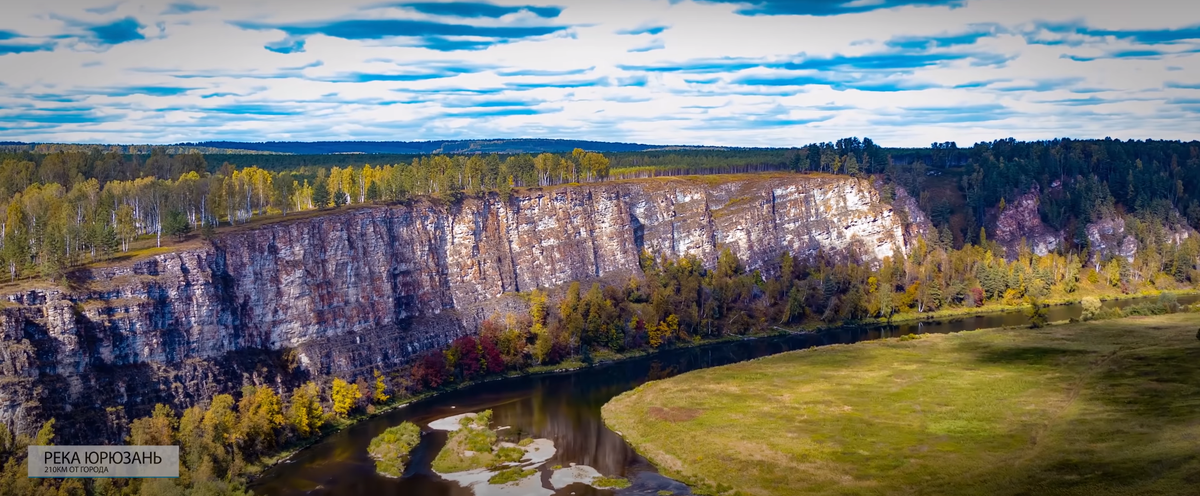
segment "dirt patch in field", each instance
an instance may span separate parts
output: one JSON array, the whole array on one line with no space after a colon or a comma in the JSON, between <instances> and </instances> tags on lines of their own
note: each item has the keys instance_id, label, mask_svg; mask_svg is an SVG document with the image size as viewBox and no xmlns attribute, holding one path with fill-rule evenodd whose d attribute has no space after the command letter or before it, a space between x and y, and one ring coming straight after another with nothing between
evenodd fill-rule
<instances>
[{"instance_id":1,"label":"dirt patch in field","mask_svg":"<svg viewBox=\"0 0 1200 496\"><path fill-rule=\"evenodd\" d=\"M692 420L699 417L703 412L703 410L690 408L666 408L657 406L648 408L648 412L654 419L670 422L684 422Z\"/></svg>"}]
</instances>

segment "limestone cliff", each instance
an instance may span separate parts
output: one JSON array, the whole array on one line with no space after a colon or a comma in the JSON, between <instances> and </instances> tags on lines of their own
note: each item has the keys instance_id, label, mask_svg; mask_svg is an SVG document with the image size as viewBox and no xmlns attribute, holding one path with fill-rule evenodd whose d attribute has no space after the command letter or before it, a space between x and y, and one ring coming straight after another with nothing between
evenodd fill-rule
<instances>
[{"instance_id":1,"label":"limestone cliff","mask_svg":"<svg viewBox=\"0 0 1200 496\"><path fill-rule=\"evenodd\" d=\"M994 239L1004 247L1008 258L1016 258L1022 242L1035 254L1043 256L1057 248L1063 235L1042 222L1038 208L1040 197L1038 188L1036 187L1007 204L1005 209L999 212L994 229Z\"/></svg>"},{"instance_id":2,"label":"limestone cliff","mask_svg":"<svg viewBox=\"0 0 1200 496\"><path fill-rule=\"evenodd\" d=\"M1126 233L1126 224L1124 219L1120 217L1106 217L1086 225L1086 232L1089 244L1092 249L1091 262L1098 267L1101 262L1113 257L1120 257L1132 262L1137 253L1138 245L1134 236ZM1183 237L1186 238L1186 231Z\"/></svg>"},{"instance_id":3,"label":"limestone cliff","mask_svg":"<svg viewBox=\"0 0 1200 496\"><path fill-rule=\"evenodd\" d=\"M785 250L804 257L820 250L872 259L905 251L905 228L869 181L835 176L776 174L759 176L672 178L529 190L504 201L495 195L449 205L429 200L340 211L232 231L198 247L78 272L70 287L25 288L0 297L0 421L28 433L43 419L55 416L64 439L93 439L108 435L102 426L115 420L146 415L156 401L180 406L251 383L289 386L306 377L347 376L397 368L414 356L472 330L476 321L513 300L506 293L637 272L640 250L672 256L693 255L712 265L721 247L730 247L750 268L766 266Z\"/></svg>"}]
</instances>

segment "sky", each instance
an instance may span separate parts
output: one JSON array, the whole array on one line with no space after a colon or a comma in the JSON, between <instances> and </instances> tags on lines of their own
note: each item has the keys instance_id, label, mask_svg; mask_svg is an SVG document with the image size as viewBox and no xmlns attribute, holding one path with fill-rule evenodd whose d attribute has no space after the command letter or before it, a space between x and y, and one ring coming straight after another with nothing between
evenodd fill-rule
<instances>
[{"instance_id":1,"label":"sky","mask_svg":"<svg viewBox=\"0 0 1200 496\"><path fill-rule=\"evenodd\" d=\"M960 146L1010 137L1026 140L1059 138L1197 139L1200 129L1200 8L1191 0L574 0L466 2L263 0L5 0L0 6L0 141L99 143L176 143L208 140L273 141L549 138L724 146L794 146L852 136L868 137L885 146L928 146L931 142L957 141Z\"/></svg>"}]
</instances>

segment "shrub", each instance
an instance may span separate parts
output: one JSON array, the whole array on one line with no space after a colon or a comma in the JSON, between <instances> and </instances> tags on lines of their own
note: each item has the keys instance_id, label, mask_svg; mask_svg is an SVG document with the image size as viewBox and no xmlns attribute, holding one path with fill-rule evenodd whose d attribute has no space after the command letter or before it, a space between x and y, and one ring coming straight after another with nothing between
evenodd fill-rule
<instances>
[{"instance_id":1,"label":"shrub","mask_svg":"<svg viewBox=\"0 0 1200 496\"><path fill-rule=\"evenodd\" d=\"M525 451L521 448L509 446L501 447L496 451L495 458L495 463L508 463L520 461L525 455Z\"/></svg>"},{"instance_id":2,"label":"shrub","mask_svg":"<svg viewBox=\"0 0 1200 496\"><path fill-rule=\"evenodd\" d=\"M597 488L602 488L623 489L628 487L632 484L627 479L619 477L599 477L590 484Z\"/></svg>"},{"instance_id":3,"label":"shrub","mask_svg":"<svg viewBox=\"0 0 1200 496\"><path fill-rule=\"evenodd\" d=\"M1122 313L1126 316L1152 316L1170 313L1166 307L1157 303L1143 303L1136 305L1132 305L1123 309Z\"/></svg>"},{"instance_id":4,"label":"shrub","mask_svg":"<svg viewBox=\"0 0 1200 496\"><path fill-rule=\"evenodd\" d=\"M970 289L970 297L971 301L975 307L983 306L985 299L984 292L982 288L977 286Z\"/></svg>"},{"instance_id":5,"label":"shrub","mask_svg":"<svg viewBox=\"0 0 1200 496\"><path fill-rule=\"evenodd\" d=\"M434 351L426 354L420 363L413 368L413 381L424 389L428 390L432 390L436 389L446 382L447 370L444 354L438 351Z\"/></svg>"},{"instance_id":6,"label":"shrub","mask_svg":"<svg viewBox=\"0 0 1200 496\"><path fill-rule=\"evenodd\" d=\"M498 485L512 483L531 476L535 474L537 470L531 469L523 469L519 467L513 467L496 473L488 480L489 484Z\"/></svg>"},{"instance_id":7,"label":"shrub","mask_svg":"<svg viewBox=\"0 0 1200 496\"><path fill-rule=\"evenodd\" d=\"M449 351L447 350L448 356L453 356L457 359L447 361L461 374L462 379L469 381L478 377L483 371L482 362L479 351L479 344L477 339L473 336L463 336L451 343Z\"/></svg>"},{"instance_id":8,"label":"shrub","mask_svg":"<svg viewBox=\"0 0 1200 496\"><path fill-rule=\"evenodd\" d=\"M1175 293L1165 292L1158 295L1157 304L1163 307L1165 313L1174 313L1179 311L1180 307L1177 297Z\"/></svg>"},{"instance_id":9,"label":"shrub","mask_svg":"<svg viewBox=\"0 0 1200 496\"><path fill-rule=\"evenodd\" d=\"M1080 319L1086 321L1095 319L1102 307L1100 300L1097 298L1088 296L1081 299L1082 313Z\"/></svg>"},{"instance_id":10,"label":"shrub","mask_svg":"<svg viewBox=\"0 0 1200 496\"><path fill-rule=\"evenodd\" d=\"M1030 298L1027 312L1030 322L1030 328L1040 328L1045 326L1048 321L1048 313L1046 308L1038 298Z\"/></svg>"}]
</instances>

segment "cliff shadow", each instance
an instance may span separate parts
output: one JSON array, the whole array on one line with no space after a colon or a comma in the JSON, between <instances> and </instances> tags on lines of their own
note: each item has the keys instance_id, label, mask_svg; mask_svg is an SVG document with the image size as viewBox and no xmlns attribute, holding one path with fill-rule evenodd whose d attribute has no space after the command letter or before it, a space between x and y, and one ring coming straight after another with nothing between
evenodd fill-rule
<instances>
[{"instance_id":1,"label":"cliff shadow","mask_svg":"<svg viewBox=\"0 0 1200 496\"><path fill-rule=\"evenodd\" d=\"M630 223L632 228L634 244L639 254L644 250L645 244L645 227L638 217L630 213Z\"/></svg>"}]
</instances>

